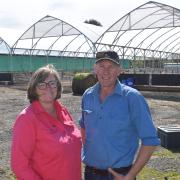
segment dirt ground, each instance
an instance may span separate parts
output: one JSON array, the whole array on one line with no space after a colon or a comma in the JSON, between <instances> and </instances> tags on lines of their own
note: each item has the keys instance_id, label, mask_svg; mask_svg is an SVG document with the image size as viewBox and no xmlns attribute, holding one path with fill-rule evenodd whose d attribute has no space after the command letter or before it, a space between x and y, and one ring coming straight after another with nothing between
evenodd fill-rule
<instances>
[{"instance_id":1,"label":"dirt ground","mask_svg":"<svg viewBox=\"0 0 180 180\"><path fill-rule=\"evenodd\" d=\"M6 87L0 86L0 180L11 179L10 162L10 154L11 134L12 126L15 120L16 116L28 103L26 96L26 91L21 89L21 90L14 87ZM180 93L144 92L141 93L145 96L150 108L156 127L162 125L180 125ZM177 152L175 156L171 158L167 158L161 157L151 159L147 165L161 171L166 171L171 170L180 173L180 152ZM63 93L62 95L61 102L66 105L76 121L79 119L80 113L80 106L81 96L73 96L72 93ZM159 146L158 151L160 151L164 148L160 147Z\"/></svg>"}]
</instances>

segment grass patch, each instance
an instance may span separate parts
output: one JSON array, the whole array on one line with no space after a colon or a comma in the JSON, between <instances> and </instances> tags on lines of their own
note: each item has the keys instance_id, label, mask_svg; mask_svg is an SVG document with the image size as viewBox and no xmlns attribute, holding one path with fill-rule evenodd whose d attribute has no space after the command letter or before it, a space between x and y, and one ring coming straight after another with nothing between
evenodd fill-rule
<instances>
[{"instance_id":1,"label":"grass patch","mask_svg":"<svg viewBox=\"0 0 180 180\"><path fill-rule=\"evenodd\" d=\"M149 168L145 167L144 167L142 171L140 173L137 178L139 179L137 180L164 180L166 176L168 179L169 180L175 180L180 179L180 174L175 172L161 172L154 169Z\"/></svg>"},{"instance_id":2,"label":"grass patch","mask_svg":"<svg viewBox=\"0 0 180 180\"><path fill-rule=\"evenodd\" d=\"M162 157L173 157L177 155L173 152L163 148L161 150L157 150L154 152L152 157L154 156L157 157L155 156Z\"/></svg>"},{"instance_id":3,"label":"grass patch","mask_svg":"<svg viewBox=\"0 0 180 180\"><path fill-rule=\"evenodd\" d=\"M17 180L15 176L11 170L7 169L0 169L0 178L1 180L1 175L3 175L3 177L9 180Z\"/></svg>"}]
</instances>

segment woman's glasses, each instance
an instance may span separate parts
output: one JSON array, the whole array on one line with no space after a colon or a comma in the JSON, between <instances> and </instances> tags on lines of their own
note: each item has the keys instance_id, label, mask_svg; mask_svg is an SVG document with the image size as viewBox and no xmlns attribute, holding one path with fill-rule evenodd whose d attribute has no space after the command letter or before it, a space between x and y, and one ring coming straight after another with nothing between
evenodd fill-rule
<instances>
[{"instance_id":1,"label":"woman's glasses","mask_svg":"<svg viewBox=\"0 0 180 180\"><path fill-rule=\"evenodd\" d=\"M57 86L57 81L55 80L47 82L41 82L37 84L37 86L40 90L44 90L48 87L47 86L50 88L56 88Z\"/></svg>"}]
</instances>

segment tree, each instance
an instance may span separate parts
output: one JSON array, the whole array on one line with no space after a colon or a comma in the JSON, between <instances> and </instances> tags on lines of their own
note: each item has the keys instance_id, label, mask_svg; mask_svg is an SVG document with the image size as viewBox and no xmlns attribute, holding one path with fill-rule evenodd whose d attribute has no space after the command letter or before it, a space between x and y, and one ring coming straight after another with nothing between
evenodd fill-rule
<instances>
[{"instance_id":1,"label":"tree","mask_svg":"<svg viewBox=\"0 0 180 180\"><path fill-rule=\"evenodd\" d=\"M96 20L92 19L88 19L90 20L85 20L84 23L90 24L98 26L102 26L102 24Z\"/></svg>"}]
</instances>

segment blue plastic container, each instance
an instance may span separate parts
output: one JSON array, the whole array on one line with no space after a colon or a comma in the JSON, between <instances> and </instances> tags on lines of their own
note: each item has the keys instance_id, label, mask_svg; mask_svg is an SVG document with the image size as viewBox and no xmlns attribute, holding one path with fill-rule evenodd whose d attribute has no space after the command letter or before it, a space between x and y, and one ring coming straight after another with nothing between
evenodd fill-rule
<instances>
[{"instance_id":1,"label":"blue plastic container","mask_svg":"<svg viewBox=\"0 0 180 180\"><path fill-rule=\"evenodd\" d=\"M126 85L132 87L134 87L134 78L130 78L126 79Z\"/></svg>"}]
</instances>

